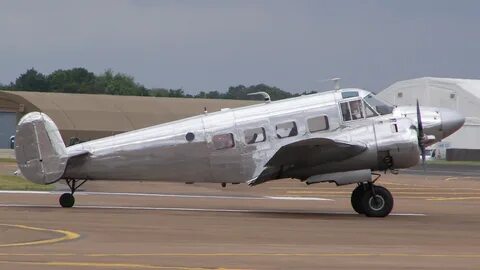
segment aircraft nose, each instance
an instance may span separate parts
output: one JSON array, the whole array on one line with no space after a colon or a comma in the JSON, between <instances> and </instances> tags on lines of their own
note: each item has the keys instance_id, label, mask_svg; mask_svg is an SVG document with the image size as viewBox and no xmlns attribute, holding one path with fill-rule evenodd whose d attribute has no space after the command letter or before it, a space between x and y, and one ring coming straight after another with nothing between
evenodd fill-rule
<instances>
[{"instance_id":1,"label":"aircraft nose","mask_svg":"<svg viewBox=\"0 0 480 270\"><path fill-rule=\"evenodd\" d=\"M443 134L443 138L447 137L462 127L465 121L465 117L459 113L453 110L449 109L441 109L440 112Z\"/></svg>"}]
</instances>

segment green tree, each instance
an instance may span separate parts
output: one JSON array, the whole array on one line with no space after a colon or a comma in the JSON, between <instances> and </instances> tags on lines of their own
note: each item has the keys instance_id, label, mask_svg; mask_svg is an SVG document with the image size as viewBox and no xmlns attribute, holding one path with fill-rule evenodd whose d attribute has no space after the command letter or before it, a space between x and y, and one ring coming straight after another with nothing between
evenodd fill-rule
<instances>
[{"instance_id":1,"label":"green tree","mask_svg":"<svg viewBox=\"0 0 480 270\"><path fill-rule=\"evenodd\" d=\"M170 89L169 91L169 95L167 96L172 97L185 97L185 93L184 93L183 89Z\"/></svg>"},{"instance_id":2,"label":"green tree","mask_svg":"<svg viewBox=\"0 0 480 270\"><path fill-rule=\"evenodd\" d=\"M164 88L154 88L150 90L150 94L151 96L160 97L168 97L169 95L169 90Z\"/></svg>"},{"instance_id":3,"label":"green tree","mask_svg":"<svg viewBox=\"0 0 480 270\"><path fill-rule=\"evenodd\" d=\"M198 93L198 94L192 97L196 98L206 98L206 92L204 91L202 91Z\"/></svg>"},{"instance_id":4,"label":"green tree","mask_svg":"<svg viewBox=\"0 0 480 270\"><path fill-rule=\"evenodd\" d=\"M120 73L114 73L112 70L108 70L103 73L97 76L95 86L96 89L102 91L107 94L116 95L137 95L135 96L147 95L149 94L145 87L135 82L134 77L126 74Z\"/></svg>"},{"instance_id":5,"label":"green tree","mask_svg":"<svg viewBox=\"0 0 480 270\"><path fill-rule=\"evenodd\" d=\"M213 99L218 99L225 98L224 95L225 94L222 94L217 91L211 91L205 94L206 98Z\"/></svg>"},{"instance_id":6,"label":"green tree","mask_svg":"<svg viewBox=\"0 0 480 270\"><path fill-rule=\"evenodd\" d=\"M46 77L49 82L50 88L54 91L58 92L77 93L98 93L100 89L95 88L96 77L94 73L90 72L84 68L72 68L74 69L64 70L60 69L55 71Z\"/></svg>"},{"instance_id":7,"label":"green tree","mask_svg":"<svg viewBox=\"0 0 480 270\"><path fill-rule=\"evenodd\" d=\"M9 90L13 89L13 85L12 83L10 84L9 85L0 83L0 89L5 90Z\"/></svg>"},{"instance_id":8,"label":"green tree","mask_svg":"<svg viewBox=\"0 0 480 270\"><path fill-rule=\"evenodd\" d=\"M260 98L257 96L249 96L248 93L261 92L265 92L269 94L272 100L278 100L292 97L293 95L290 93L282 90L276 87L272 87L265 84L257 84L259 85L254 85L247 87L243 85L234 86L230 87L223 97L229 99L257 100Z\"/></svg>"},{"instance_id":9,"label":"green tree","mask_svg":"<svg viewBox=\"0 0 480 270\"><path fill-rule=\"evenodd\" d=\"M47 91L71 93L93 93L117 95L127 95L144 96L167 97L201 98L222 99L253 100L260 100L259 96L249 96L248 93L259 92L266 92L270 95L272 100L277 100L301 95L299 94L292 94L281 89L263 84L252 85L247 87L243 85L233 86L229 87L227 91L223 93L218 91L202 91L196 95L186 94L183 89L174 89L158 88L148 89L135 81L134 77L123 73L116 73L109 69L102 74L96 75L84 68L77 67L65 70L59 69L46 76L32 68L28 70L8 86L0 84L0 88L5 89L36 91ZM301 94L309 94L314 93L314 91L305 91Z\"/></svg>"},{"instance_id":10,"label":"green tree","mask_svg":"<svg viewBox=\"0 0 480 270\"><path fill-rule=\"evenodd\" d=\"M50 88L49 83L44 74L40 73L33 68L32 68L30 69L29 69L18 77L15 82L14 87L16 90L33 91L40 91L44 92L50 90Z\"/></svg>"}]
</instances>

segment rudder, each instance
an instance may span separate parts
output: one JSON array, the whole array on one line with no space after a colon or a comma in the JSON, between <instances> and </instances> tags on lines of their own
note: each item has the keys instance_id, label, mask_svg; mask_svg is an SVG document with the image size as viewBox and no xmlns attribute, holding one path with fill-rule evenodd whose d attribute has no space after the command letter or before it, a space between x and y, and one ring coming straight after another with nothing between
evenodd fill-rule
<instances>
[{"instance_id":1,"label":"rudder","mask_svg":"<svg viewBox=\"0 0 480 270\"><path fill-rule=\"evenodd\" d=\"M40 184L49 184L57 181L63 176L66 166L68 158L66 152L66 148L56 124L46 114L39 112L31 112L22 117L18 124L15 137L15 153L18 167L25 178L33 182Z\"/></svg>"}]
</instances>

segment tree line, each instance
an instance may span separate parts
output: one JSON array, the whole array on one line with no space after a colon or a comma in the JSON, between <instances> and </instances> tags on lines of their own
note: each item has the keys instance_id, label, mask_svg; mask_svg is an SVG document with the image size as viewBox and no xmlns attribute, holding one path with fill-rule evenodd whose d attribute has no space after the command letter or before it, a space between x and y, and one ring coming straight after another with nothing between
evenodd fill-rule
<instances>
[{"instance_id":1,"label":"tree line","mask_svg":"<svg viewBox=\"0 0 480 270\"><path fill-rule=\"evenodd\" d=\"M240 85L229 87L226 92L212 91L202 91L194 95L185 93L183 89L176 89L156 88L148 89L141 84L136 82L133 76L108 70L100 74L95 74L84 68L59 69L47 75L43 74L32 68L21 75L13 82L7 85L0 84L0 89L15 91L28 91L49 92L72 93L99 94L142 96L169 97L196 98L227 99L235 99L248 100L259 99L259 97L247 95L250 93L263 91L269 93L273 101L301 95L299 94L293 94L275 87L264 84L260 84L249 86ZM301 93L306 94L314 93L314 91L306 92Z\"/></svg>"}]
</instances>

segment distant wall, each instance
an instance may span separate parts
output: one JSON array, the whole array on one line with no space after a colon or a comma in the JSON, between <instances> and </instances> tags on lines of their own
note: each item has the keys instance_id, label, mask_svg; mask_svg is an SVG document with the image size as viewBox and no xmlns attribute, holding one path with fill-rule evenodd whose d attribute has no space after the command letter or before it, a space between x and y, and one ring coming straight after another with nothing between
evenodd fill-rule
<instances>
[{"instance_id":1,"label":"distant wall","mask_svg":"<svg viewBox=\"0 0 480 270\"><path fill-rule=\"evenodd\" d=\"M480 161L480 149L467 149L451 148L446 150L446 160L449 161Z\"/></svg>"}]
</instances>

